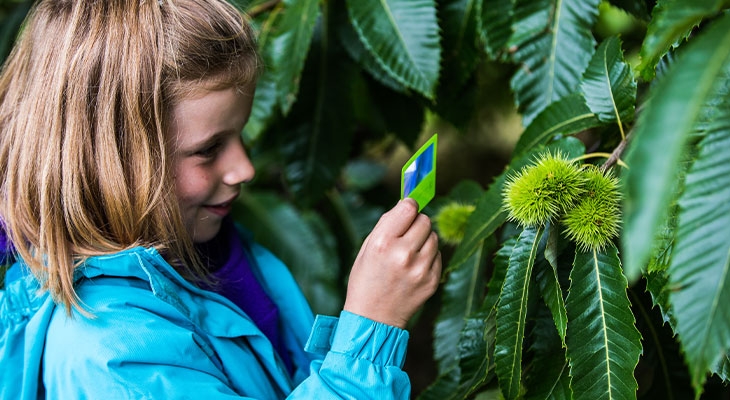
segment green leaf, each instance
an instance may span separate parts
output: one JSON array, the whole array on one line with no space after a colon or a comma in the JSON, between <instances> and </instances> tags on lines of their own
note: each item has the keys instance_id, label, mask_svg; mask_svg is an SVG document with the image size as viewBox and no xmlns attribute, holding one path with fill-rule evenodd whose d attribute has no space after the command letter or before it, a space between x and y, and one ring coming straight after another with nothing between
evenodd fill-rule
<instances>
[{"instance_id":1,"label":"green leaf","mask_svg":"<svg viewBox=\"0 0 730 400\"><path fill-rule=\"evenodd\" d=\"M442 56L444 61L444 71L450 71L440 74L444 76L454 76L446 83L460 88L465 83L474 71L480 59L480 46L479 19L483 0L441 0L439 4L439 20L443 35L441 48L443 48Z\"/></svg>"},{"instance_id":2,"label":"green leaf","mask_svg":"<svg viewBox=\"0 0 730 400\"><path fill-rule=\"evenodd\" d=\"M425 117L425 109L420 100L411 95L395 92L386 86L374 85L370 84L367 88L374 111L370 114L362 116L365 118L382 118L384 132L393 134L407 146L414 146L416 143L422 131L422 127Z\"/></svg>"},{"instance_id":3,"label":"green leaf","mask_svg":"<svg viewBox=\"0 0 730 400\"><path fill-rule=\"evenodd\" d=\"M526 320L529 288L533 268L538 252L538 248L543 232L543 228L533 228L529 227L524 229L513 249L497 309L497 327L495 349L495 370L504 396L508 399L516 398L520 395L522 368L522 350Z\"/></svg>"},{"instance_id":4,"label":"green leaf","mask_svg":"<svg viewBox=\"0 0 730 400\"><path fill-rule=\"evenodd\" d=\"M532 122L521 135L514 149L514 154L522 154L540 144L546 143L557 135L571 135L602 124L595 114L587 107L584 97L579 93L574 93L548 105Z\"/></svg>"},{"instance_id":5,"label":"green leaf","mask_svg":"<svg viewBox=\"0 0 730 400\"><path fill-rule=\"evenodd\" d=\"M582 143L577 139L569 137L551 144L546 147L535 147L525 154L513 160L504 172L498 176L478 202L474 211L467 222L464 240L456 249L449 263L449 270L464 262L477 250L480 242L485 238L489 236L506 221L507 214L502 205L502 191L507 174L517 171L533 161L536 154L541 151L548 150L554 153L558 148L569 157L576 157L584 153L585 149Z\"/></svg>"},{"instance_id":6,"label":"green leaf","mask_svg":"<svg viewBox=\"0 0 730 400\"><path fill-rule=\"evenodd\" d=\"M644 21L648 21L650 17L645 0L610 0L610 3L614 6L627 12Z\"/></svg>"},{"instance_id":7,"label":"green leaf","mask_svg":"<svg viewBox=\"0 0 730 400\"><path fill-rule=\"evenodd\" d=\"M387 167L384 162L363 158L358 159L353 159L349 160L342 173L342 183L344 188L348 190L360 191L360 192L372 189L382 182L387 172Z\"/></svg>"},{"instance_id":8,"label":"green leaf","mask_svg":"<svg viewBox=\"0 0 730 400\"><path fill-rule=\"evenodd\" d=\"M721 360L711 372L715 374L719 377L726 383L730 380L730 354L725 354L721 359Z\"/></svg>"},{"instance_id":9,"label":"green leaf","mask_svg":"<svg viewBox=\"0 0 730 400\"><path fill-rule=\"evenodd\" d=\"M567 326L567 314L563 297L563 292L560 286L558 278L558 273L555 266L551 264L548 260L544 259L536 264L535 269L535 280L538 285L541 294L552 315L554 323L563 345L565 347L565 338ZM551 231L555 230L551 225Z\"/></svg>"},{"instance_id":10,"label":"green leaf","mask_svg":"<svg viewBox=\"0 0 730 400\"><path fill-rule=\"evenodd\" d=\"M407 93L408 89L402 84L390 75L376 60L375 56L367 50L347 18L346 14L346 10L342 10L343 17L339 15L334 16L337 24L337 31L339 38L350 57L371 76L377 81L389 88L400 93ZM336 2L335 5L338 6L342 3Z\"/></svg>"},{"instance_id":11,"label":"green leaf","mask_svg":"<svg viewBox=\"0 0 730 400\"><path fill-rule=\"evenodd\" d=\"M434 98L435 88L438 81L441 56L441 48L439 44L438 27L434 0L386 0L382 1L366 0L346 0L350 20L361 41L387 73L399 83L420 93L430 99Z\"/></svg>"},{"instance_id":12,"label":"green leaf","mask_svg":"<svg viewBox=\"0 0 730 400\"><path fill-rule=\"evenodd\" d=\"M523 116L523 123L526 127L549 104L575 91L578 87L579 81L594 51L595 43L591 30L597 18L599 0L516 0L514 25L515 31L509 43L510 49L514 49L513 60L519 64L519 68L510 82L519 108Z\"/></svg>"},{"instance_id":13,"label":"green leaf","mask_svg":"<svg viewBox=\"0 0 730 400\"><path fill-rule=\"evenodd\" d=\"M277 116L278 105L277 88L275 78L272 73L264 72L257 82L251 113L249 119L244 128L243 137L250 143L256 142Z\"/></svg>"},{"instance_id":14,"label":"green leaf","mask_svg":"<svg viewBox=\"0 0 730 400\"><path fill-rule=\"evenodd\" d=\"M245 191L240 197L233 214L234 219L253 233L255 240L269 249L288 266L315 312L327 315L336 315L342 307L342 296L339 292L338 276L339 262L336 251L335 239L317 215L312 212L301 212L274 194L268 193L252 193Z\"/></svg>"},{"instance_id":15,"label":"green leaf","mask_svg":"<svg viewBox=\"0 0 730 400\"><path fill-rule=\"evenodd\" d=\"M662 221L646 269L646 274L650 290L654 285L655 281L661 281L663 286L667 284L668 278L666 274L671 258L674 246L677 228L678 208L676 201L672 201L667 213L667 217ZM679 168L678 176L674 184L675 188L670 192L682 192L686 174L696 158L697 149L693 146L688 146L687 151L683 152ZM711 102L704 107L709 110L703 113L707 118L714 119L716 115L708 109L718 110L721 108ZM705 126L705 122L701 121L706 117L701 117L694 128L699 136L701 131L706 131ZM669 304L666 300L664 304L660 305L663 313L669 313ZM661 278L650 280L649 277L655 272L661 272ZM672 320L672 327L676 326Z\"/></svg>"},{"instance_id":16,"label":"green leaf","mask_svg":"<svg viewBox=\"0 0 730 400\"><path fill-rule=\"evenodd\" d=\"M726 78L730 62L730 15L724 15L691 42L666 75L651 91L650 98L636 124L634 137L625 160L630 167L625 180L624 225L622 239L626 274L630 281L636 280L650 255L654 240L668 213L668 209L674 196L672 192L679 174L686 142L698 121L702 119L704 106L718 93L718 81Z\"/></svg>"},{"instance_id":17,"label":"green leaf","mask_svg":"<svg viewBox=\"0 0 730 400\"><path fill-rule=\"evenodd\" d=\"M496 314L491 308L484 304L464 321L463 328L459 334L459 342L457 350L459 364L448 372L441 375L425 390L417 398L421 400L453 400L466 398L488 381L493 365L490 361L490 355L493 354L496 329Z\"/></svg>"},{"instance_id":18,"label":"green leaf","mask_svg":"<svg viewBox=\"0 0 730 400\"><path fill-rule=\"evenodd\" d=\"M676 330L691 373L693 385L697 393L701 393L707 372L717 364L730 346L730 311L726 305L730 303L730 202L730 113L727 101L723 107L724 115L715 121L714 126L698 145L699 152L686 177L684 190L678 202L679 211L675 245L668 271L671 289L669 296L676 320Z\"/></svg>"},{"instance_id":19,"label":"green leaf","mask_svg":"<svg viewBox=\"0 0 730 400\"><path fill-rule=\"evenodd\" d=\"M256 82L256 89L250 117L244 128L243 136L249 143L256 142L273 121L280 115L279 97L276 73L271 67L264 67L261 75ZM276 36L281 19L283 7L276 7L261 20L255 20L258 24L258 44L261 57L265 66L270 66L274 64L273 57L273 47L270 40Z\"/></svg>"},{"instance_id":20,"label":"green leaf","mask_svg":"<svg viewBox=\"0 0 730 400\"><path fill-rule=\"evenodd\" d=\"M473 123L475 116L482 112L480 107L483 107L479 95L484 96L483 89L480 89L479 76L483 75L482 71L478 71L470 75L467 81L460 85L456 84L461 74L458 68L449 68L442 71L439 85L437 90L436 99L436 103L429 105L431 110L445 121L453 125L457 131L468 131L471 122Z\"/></svg>"},{"instance_id":21,"label":"green leaf","mask_svg":"<svg viewBox=\"0 0 730 400\"><path fill-rule=\"evenodd\" d=\"M570 380L568 363L564 357L564 350L560 349L560 351L542 360L536 361L540 367L541 372L534 380L530 382L529 386L530 390L525 397L526 400L541 400L545 399L566 400L574 399L570 387Z\"/></svg>"},{"instance_id":22,"label":"green leaf","mask_svg":"<svg viewBox=\"0 0 730 400\"><path fill-rule=\"evenodd\" d=\"M302 84L302 96L308 102L298 102L288 117L286 125L277 136L281 153L284 157L284 174L288 188L293 194L299 204L310 205L319 200L335 183L346 163L354 131L352 114L354 100L350 98L355 67L344 55L344 51L336 40L331 40L327 18L325 13L325 23L321 24L322 32L316 36L304 74L307 78Z\"/></svg>"},{"instance_id":23,"label":"green leaf","mask_svg":"<svg viewBox=\"0 0 730 400\"><path fill-rule=\"evenodd\" d=\"M466 320L462 331L458 349L459 355L461 376L458 389L454 393L454 399L464 399L471 395L483 385L489 381L494 364L490 356L494 355L496 332L496 312L482 307L480 311Z\"/></svg>"},{"instance_id":24,"label":"green leaf","mask_svg":"<svg viewBox=\"0 0 730 400\"><path fill-rule=\"evenodd\" d=\"M448 197L449 200L459 202L463 204L470 204L474 205L484 193L484 190L478 182L468 179L463 179L458 181L449 192Z\"/></svg>"},{"instance_id":25,"label":"green leaf","mask_svg":"<svg viewBox=\"0 0 730 400\"><path fill-rule=\"evenodd\" d=\"M514 8L515 0L483 0L481 19L482 33L482 39L485 44L486 50L490 57L494 59L498 58L502 52L504 52L512 32L511 26Z\"/></svg>"},{"instance_id":26,"label":"green leaf","mask_svg":"<svg viewBox=\"0 0 730 400\"><path fill-rule=\"evenodd\" d=\"M642 336L643 353L641 357L640 365L635 372L640 388L640 398L675 400L692 398L694 394L690 381L689 373L674 332L663 320L663 316L652 307L653 299L645 293L641 293L641 285L629 288L628 292L632 303L632 309L637 320L636 325ZM650 375L653 379L652 384L647 385L644 380Z\"/></svg>"},{"instance_id":27,"label":"green leaf","mask_svg":"<svg viewBox=\"0 0 730 400\"><path fill-rule=\"evenodd\" d=\"M487 286L487 293L484 300L485 308L488 309L493 309L497 306L506 275L509 264L509 260L515 245L517 241L517 237L511 237L505 241L495 255L493 262L494 266L492 275Z\"/></svg>"},{"instance_id":28,"label":"green leaf","mask_svg":"<svg viewBox=\"0 0 730 400\"><path fill-rule=\"evenodd\" d=\"M728 0L695 0L691 1L681 0L659 0L652 13L652 18L647 28L647 32L640 53L642 60L637 69L646 81L653 79L658 61L669 51L670 47L675 46L688 37L694 28L704 19L717 13L728 4Z\"/></svg>"},{"instance_id":29,"label":"green leaf","mask_svg":"<svg viewBox=\"0 0 730 400\"><path fill-rule=\"evenodd\" d=\"M635 321L627 295L627 281L622 272L620 260L616 248L612 245L602 253L577 253L570 278L571 282L566 304L568 314L567 353L570 363L572 381L571 387L577 399L593 399L635 398L638 385L633 375L642 351L641 337L635 326Z\"/></svg>"},{"instance_id":30,"label":"green leaf","mask_svg":"<svg viewBox=\"0 0 730 400\"><path fill-rule=\"evenodd\" d=\"M364 202L363 197L356 192L349 191L341 192L337 190L328 190L327 195L328 204L322 207L329 207L331 211L328 220L338 240L338 246L342 261L340 265L352 265L366 236L370 233L379 219L386 210L382 207Z\"/></svg>"},{"instance_id":31,"label":"green leaf","mask_svg":"<svg viewBox=\"0 0 730 400\"><path fill-rule=\"evenodd\" d=\"M445 374L440 376L434 381L422 392L415 398L418 400L445 400L454 399L453 394L458 388L460 376L460 371L458 368L452 370Z\"/></svg>"},{"instance_id":32,"label":"green leaf","mask_svg":"<svg viewBox=\"0 0 730 400\"><path fill-rule=\"evenodd\" d=\"M545 245L544 257L551 267L557 270L559 263L559 257L562 250L564 250L564 241L560 241L560 232L558 227L553 223L548 223L546 227L546 232L548 233Z\"/></svg>"},{"instance_id":33,"label":"green leaf","mask_svg":"<svg viewBox=\"0 0 730 400\"><path fill-rule=\"evenodd\" d=\"M264 58L269 60L277 84L278 96L278 101L285 116L297 98L302 71L308 54L315 27L320 15L319 0L285 0L280 21L268 42L264 51L270 56Z\"/></svg>"},{"instance_id":34,"label":"green leaf","mask_svg":"<svg viewBox=\"0 0 730 400\"><path fill-rule=\"evenodd\" d=\"M645 275L647 282L647 291L651 294L653 305L659 307L664 323L668 323L672 330L676 330L676 319L672 310L672 307L669 301L669 295L670 289L668 285L669 279L667 272L663 270L650 272Z\"/></svg>"},{"instance_id":35,"label":"green leaf","mask_svg":"<svg viewBox=\"0 0 730 400\"><path fill-rule=\"evenodd\" d=\"M603 122L617 122L623 134L623 124L633 121L636 99L637 85L633 78L631 68L624 60L620 39L616 37L610 37L600 44L583 76L581 88L585 96L586 103L592 112Z\"/></svg>"},{"instance_id":36,"label":"green leaf","mask_svg":"<svg viewBox=\"0 0 730 400\"><path fill-rule=\"evenodd\" d=\"M647 266L647 273L650 273L658 271L663 272L668 268L673 249L676 229L676 219L677 209L675 205L669 212L669 216L664 222L663 226L659 230L660 232L657 238L656 245L651 258ZM684 179L681 180L683 185Z\"/></svg>"},{"instance_id":37,"label":"green leaf","mask_svg":"<svg viewBox=\"0 0 730 400\"><path fill-rule=\"evenodd\" d=\"M497 253L494 262L494 270L487 289L487 294L478 311L468 316L463 323L463 327L458 340L457 356L458 364L448 372L443 374L418 397L419 400L435 400L462 399L471 394L487 381L494 362L489 357L493 355L496 330L496 306L505 277L513 246L516 242L516 238L510 238L503 245ZM451 196L458 197L452 190ZM471 193L473 189L464 188ZM472 197L466 193L466 198Z\"/></svg>"},{"instance_id":38,"label":"green leaf","mask_svg":"<svg viewBox=\"0 0 730 400\"><path fill-rule=\"evenodd\" d=\"M549 311L544 307L539 307L534 324L529 336L532 343L529 350L534 358L530 361L531 369L526 378L526 385L527 391L525 395L525 400L536 400L553 399L568 400L573 398L570 386L569 364L566 358L564 345L557 334Z\"/></svg>"},{"instance_id":39,"label":"green leaf","mask_svg":"<svg viewBox=\"0 0 730 400\"><path fill-rule=\"evenodd\" d=\"M447 280L442 289L442 308L435 322L434 333L434 357L438 364L439 375L444 373L458 365L457 348L460 338L459 334L464 326L465 318L479 308L484 292L484 256L485 252L481 249L473 254L468 261L460 265L457 269L450 271Z\"/></svg>"},{"instance_id":40,"label":"green leaf","mask_svg":"<svg viewBox=\"0 0 730 400\"><path fill-rule=\"evenodd\" d=\"M347 84L352 86L350 97L353 101L353 122L359 136L369 142L377 142L388 137L388 135L394 135L408 146L413 146L420 136L425 115L425 108L421 97L416 95L382 72L383 76L398 88L394 88L362 71L367 68L362 63L358 62L359 72L350 77L352 81ZM358 44L368 57L372 58L355 37ZM340 20L338 25L345 25ZM340 4L336 2L330 4Z\"/></svg>"}]
</instances>

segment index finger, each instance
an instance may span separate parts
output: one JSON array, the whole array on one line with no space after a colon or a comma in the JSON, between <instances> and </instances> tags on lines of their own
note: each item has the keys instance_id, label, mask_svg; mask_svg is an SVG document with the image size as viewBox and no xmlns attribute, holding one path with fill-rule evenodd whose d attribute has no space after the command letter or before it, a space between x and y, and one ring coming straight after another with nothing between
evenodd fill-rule
<instances>
[{"instance_id":1,"label":"index finger","mask_svg":"<svg viewBox=\"0 0 730 400\"><path fill-rule=\"evenodd\" d=\"M381 217L374 230L382 230L392 237L401 237L407 232L418 215L418 206L415 200L410 198L406 198L401 200L389 211Z\"/></svg>"}]
</instances>

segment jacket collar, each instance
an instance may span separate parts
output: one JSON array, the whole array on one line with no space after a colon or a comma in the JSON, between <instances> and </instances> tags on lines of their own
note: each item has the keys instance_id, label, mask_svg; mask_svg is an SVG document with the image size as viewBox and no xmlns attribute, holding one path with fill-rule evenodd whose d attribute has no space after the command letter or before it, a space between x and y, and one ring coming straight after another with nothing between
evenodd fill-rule
<instances>
[{"instance_id":1,"label":"jacket collar","mask_svg":"<svg viewBox=\"0 0 730 400\"><path fill-rule=\"evenodd\" d=\"M135 247L112 255L92 257L77 268L75 277L80 285L84 279L91 281L102 277L138 279L147 283L155 297L171 305L198 327L212 335L222 337L251 336L262 335L253 322L227 299L220 295L197 287L185 279L153 248ZM216 315L216 318L209 318L210 314Z\"/></svg>"}]
</instances>

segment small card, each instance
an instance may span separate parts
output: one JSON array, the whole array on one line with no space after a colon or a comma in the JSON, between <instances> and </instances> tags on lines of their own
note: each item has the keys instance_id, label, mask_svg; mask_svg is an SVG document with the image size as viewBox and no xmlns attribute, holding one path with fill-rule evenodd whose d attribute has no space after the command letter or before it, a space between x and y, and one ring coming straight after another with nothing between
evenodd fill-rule
<instances>
[{"instance_id":1,"label":"small card","mask_svg":"<svg viewBox=\"0 0 730 400\"><path fill-rule=\"evenodd\" d=\"M419 204L419 212L435 197L437 147L438 135L434 134L405 164L402 169L401 180L401 199L408 197L412 198Z\"/></svg>"}]
</instances>

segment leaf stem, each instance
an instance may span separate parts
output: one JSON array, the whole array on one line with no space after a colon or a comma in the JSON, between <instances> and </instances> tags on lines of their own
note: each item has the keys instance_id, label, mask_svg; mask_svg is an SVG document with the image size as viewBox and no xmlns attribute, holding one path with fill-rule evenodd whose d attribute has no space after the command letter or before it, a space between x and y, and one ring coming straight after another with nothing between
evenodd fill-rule
<instances>
[{"instance_id":1,"label":"leaf stem","mask_svg":"<svg viewBox=\"0 0 730 400\"><path fill-rule=\"evenodd\" d=\"M627 169L629 168L627 164L620 160L620 158L626 147L628 142L629 136L623 139L613 151L610 156L602 166L601 169L605 171L612 167L615 163Z\"/></svg>"},{"instance_id":2,"label":"leaf stem","mask_svg":"<svg viewBox=\"0 0 730 400\"><path fill-rule=\"evenodd\" d=\"M621 122L620 118L619 118L617 123L620 130L621 138L622 136L622 142L626 140L626 136L624 130L622 122Z\"/></svg>"},{"instance_id":3,"label":"leaf stem","mask_svg":"<svg viewBox=\"0 0 730 400\"><path fill-rule=\"evenodd\" d=\"M628 165L623 162L618 156L615 156L615 149L614 153L598 152L588 153L573 159L573 161L578 161L586 159L601 157L609 159L605 162L607 163L613 159L612 163L616 163L621 166L628 169ZM604 166L606 165L604 162Z\"/></svg>"}]
</instances>

